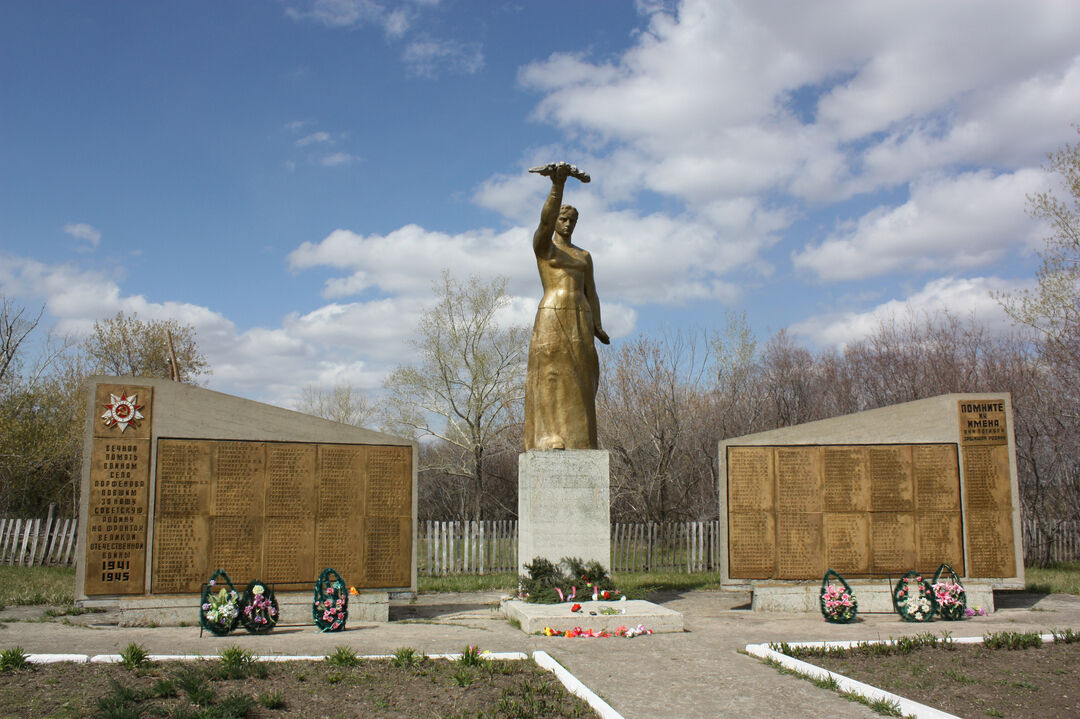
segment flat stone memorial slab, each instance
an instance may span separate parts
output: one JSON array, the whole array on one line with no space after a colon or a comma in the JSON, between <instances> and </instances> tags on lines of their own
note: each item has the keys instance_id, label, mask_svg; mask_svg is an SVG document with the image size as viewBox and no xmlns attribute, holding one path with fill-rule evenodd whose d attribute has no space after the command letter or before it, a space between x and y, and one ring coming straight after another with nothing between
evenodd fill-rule
<instances>
[{"instance_id":1,"label":"flat stone memorial slab","mask_svg":"<svg viewBox=\"0 0 1080 719\"><path fill-rule=\"evenodd\" d=\"M501 611L509 619L516 619L525 633L530 634L540 633L546 627L563 632L579 627L588 630L614 632L619 626L632 627L642 625L655 633L680 632L684 630L683 614L645 600L605 601L580 601L581 611L575 613L570 610L574 602L551 604L530 603L519 600L502 600ZM621 614L605 615L598 613L603 606L623 610Z\"/></svg>"}]
</instances>

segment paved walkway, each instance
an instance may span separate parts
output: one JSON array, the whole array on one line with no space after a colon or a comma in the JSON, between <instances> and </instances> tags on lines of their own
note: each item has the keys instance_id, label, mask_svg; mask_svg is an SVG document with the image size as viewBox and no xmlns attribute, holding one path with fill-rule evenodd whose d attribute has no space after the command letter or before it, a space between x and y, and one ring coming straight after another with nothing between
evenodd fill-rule
<instances>
[{"instance_id":1,"label":"paved walkway","mask_svg":"<svg viewBox=\"0 0 1080 719\"><path fill-rule=\"evenodd\" d=\"M776 641L865 640L948 629L954 636L979 636L989 631L1044 631L1057 628L1080 629L1080 597L1065 595L998 594L998 613L958 623L908 624L891 615L863 615L853 625L828 625L817 615L750 612L748 594L715 591L657 594L651 599L685 614L687 632L630 639L571 639L528 636L510 626L498 613L498 593L420 595L415 603L393 603L390 624L351 624L346 632L320 635L309 626L281 626L267 636L253 637L241 631L223 638L199 634L199 627L119 628L110 614L93 614L43 622L16 621L42 615L42 608L18 607L0 611L0 649L17 645L32 653L117 653L133 640L154 653L190 653L214 656L221 647L239 645L260 654L325 654L342 644L365 654L389 653L406 645L430 654L456 652L469 643L494 651L523 651L544 649L628 719L765 716L769 718L862 717L877 719L879 715L797 678L782 674L739 652L746 644Z\"/></svg>"}]
</instances>

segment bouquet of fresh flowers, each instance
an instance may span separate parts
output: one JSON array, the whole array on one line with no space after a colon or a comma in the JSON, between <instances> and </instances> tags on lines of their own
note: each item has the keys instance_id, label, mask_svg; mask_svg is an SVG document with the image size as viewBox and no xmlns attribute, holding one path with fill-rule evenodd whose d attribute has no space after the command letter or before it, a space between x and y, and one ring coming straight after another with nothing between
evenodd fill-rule
<instances>
[{"instance_id":1,"label":"bouquet of fresh flowers","mask_svg":"<svg viewBox=\"0 0 1080 719\"><path fill-rule=\"evenodd\" d=\"M254 580L248 587L244 594L240 616L241 623L248 632L255 634L267 633L272 630L278 621L279 609L273 590L268 588L260 580Z\"/></svg>"},{"instance_id":2,"label":"bouquet of fresh flowers","mask_svg":"<svg viewBox=\"0 0 1080 719\"><path fill-rule=\"evenodd\" d=\"M832 623L849 623L855 620L858 609L854 594L845 580L834 570L830 569L824 574L819 601L820 608L825 621ZM830 579L834 579L839 583L833 583Z\"/></svg>"},{"instance_id":3,"label":"bouquet of fresh flowers","mask_svg":"<svg viewBox=\"0 0 1080 719\"><path fill-rule=\"evenodd\" d=\"M932 620L936 612L933 592L929 583L923 579L921 575L914 571L909 571L897 584L893 594L893 603L895 611L906 621L915 622L924 622Z\"/></svg>"},{"instance_id":4,"label":"bouquet of fresh flowers","mask_svg":"<svg viewBox=\"0 0 1080 719\"><path fill-rule=\"evenodd\" d=\"M200 609L200 623L202 627L216 635L223 636L231 632L236 626L240 611L240 596L235 590L227 574L221 569L217 569L204 587L201 598ZM218 583L219 577L222 581L220 587Z\"/></svg>"},{"instance_id":5,"label":"bouquet of fresh flowers","mask_svg":"<svg viewBox=\"0 0 1080 719\"><path fill-rule=\"evenodd\" d=\"M949 564L942 564L936 572L931 587L936 610L943 620L954 621L963 619L968 615L966 611L966 592Z\"/></svg>"},{"instance_id":6,"label":"bouquet of fresh flowers","mask_svg":"<svg viewBox=\"0 0 1080 719\"><path fill-rule=\"evenodd\" d=\"M334 569L326 568L320 575L315 585L312 609L313 618L316 625L323 632L334 632L344 630L348 614L347 604L350 591L347 591L345 582ZM354 587L350 593L356 593Z\"/></svg>"}]
</instances>

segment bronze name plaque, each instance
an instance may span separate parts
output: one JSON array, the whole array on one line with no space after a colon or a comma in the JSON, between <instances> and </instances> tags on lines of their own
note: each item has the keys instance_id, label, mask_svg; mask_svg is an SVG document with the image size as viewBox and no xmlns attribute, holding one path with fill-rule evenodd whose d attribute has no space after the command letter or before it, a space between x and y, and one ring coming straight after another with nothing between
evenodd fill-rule
<instances>
[{"instance_id":1,"label":"bronze name plaque","mask_svg":"<svg viewBox=\"0 0 1080 719\"><path fill-rule=\"evenodd\" d=\"M960 421L961 455L964 476L966 515L966 527L969 550L971 576L984 577L1010 577L1016 575L1016 561L1013 537L1011 476L1004 399L974 401L965 400L958 403Z\"/></svg>"},{"instance_id":2,"label":"bronze name plaque","mask_svg":"<svg viewBox=\"0 0 1080 719\"><path fill-rule=\"evenodd\" d=\"M142 386L98 385L95 397L95 412L90 472L86 545L84 568L84 592L89 595L114 595L143 594L145 590L146 541L150 474L150 423L152 416L152 388Z\"/></svg>"},{"instance_id":3,"label":"bronze name plaque","mask_svg":"<svg viewBox=\"0 0 1080 719\"><path fill-rule=\"evenodd\" d=\"M237 586L258 577L281 590L309 589L323 567L334 567L352 587L369 588L408 586L411 582L412 536L412 452L410 447L278 442L160 439L158 443L152 593L196 592L216 568L224 568Z\"/></svg>"},{"instance_id":4,"label":"bronze name plaque","mask_svg":"<svg viewBox=\"0 0 1080 719\"><path fill-rule=\"evenodd\" d=\"M889 577L914 569L931 573L944 561L964 574L959 471L955 444L899 445L733 446L727 448L729 526L729 575L733 578L758 579L818 579L828 567L850 576Z\"/></svg>"}]
</instances>

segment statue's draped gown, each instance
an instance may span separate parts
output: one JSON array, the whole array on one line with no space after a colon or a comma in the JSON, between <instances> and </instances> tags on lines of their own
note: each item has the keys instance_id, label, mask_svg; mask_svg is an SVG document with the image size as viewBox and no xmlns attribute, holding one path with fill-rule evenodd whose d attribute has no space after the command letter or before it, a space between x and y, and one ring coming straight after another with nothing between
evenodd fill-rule
<instances>
[{"instance_id":1,"label":"statue's draped gown","mask_svg":"<svg viewBox=\"0 0 1080 719\"><path fill-rule=\"evenodd\" d=\"M594 344L594 320L586 292L586 273L590 271L588 254L576 247L572 252L553 243L547 258L536 258L545 294L538 308L529 348L525 403L525 449L591 449L597 446L595 402L599 376L598 356Z\"/></svg>"}]
</instances>

